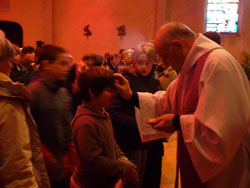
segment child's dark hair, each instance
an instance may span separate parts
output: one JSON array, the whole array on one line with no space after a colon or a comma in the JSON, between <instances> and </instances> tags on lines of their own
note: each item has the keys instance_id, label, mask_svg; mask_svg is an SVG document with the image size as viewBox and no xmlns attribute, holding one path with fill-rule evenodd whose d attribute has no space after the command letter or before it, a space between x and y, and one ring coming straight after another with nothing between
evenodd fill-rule
<instances>
[{"instance_id":1,"label":"child's dark hair","mask_svg":"<svg viewBox=\"0 0 250 188\"><path fill-rule=\"evenodd\" d=\"M35 51L35 49L31 46L26 46L22 48L21 52L22 56L23 56L29 53L34 53Z\"/></svg>"},{"instance_id":2,"label":"child's dark hair","mask_svg":"<svg viewBox=\"0 0 250 188\"><path fill-rule=\"evenodd\" d=\"M94 95L97 97L101 94L104 89L108 87L114 87L114 80L112 72L102 67L92 67L80 73L79 77L78 78L78 82L80 93L82 100L86 101L90 100L89 89L91 89Z\"/></svg>"},{"instance_id":3,"label":"child's dark hair","mask_svg":"<svg viewBox=\"0 0 250 188\"><path fill-rule=\"evenodd\" d=\"M48 60L52 62L56 60L58 56L59 55L65 53L66 53L68 52L64 49L58 46L52 45L45 45L40 48L39 49L37 52L37 58L38 56L37 63L40 64L41 64L41 61L46 60Z\"/></svg>"},{"instance_id":4,"label":"child's dark hair","mask_svg":"<svg viewBox=\"0 0 250 188\"><path fill-rule=\"evenodd\" d=\"M205 32L204 35L208 38L212 40L218 44L220 45L221 41L221 38L219 33L215 32Z\"/></svg>"},{"instance_id":5,"label":"child's dark hair","mask_svg":"<svg viewBox=\"0 0 250 188\"><path fill-rule=\"evenodd\" d=\"M87 61L93 66L100 66L104 65L105 60L101 55L97 54L87 54L82 57L82 61Z\"/></svg>"}]
</instances>

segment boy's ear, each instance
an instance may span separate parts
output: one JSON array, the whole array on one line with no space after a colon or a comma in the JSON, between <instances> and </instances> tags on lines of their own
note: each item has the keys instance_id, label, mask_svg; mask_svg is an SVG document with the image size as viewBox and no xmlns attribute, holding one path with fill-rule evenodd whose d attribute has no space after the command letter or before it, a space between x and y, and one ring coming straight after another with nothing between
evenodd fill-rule
<instances>
[{"instance_id":1,"label":"boy's ear","mask_svg":"<svg viewBox=\"0 0 250 188\"><path fill-rule=\"evenodd\" d=\"M93 99L95 97L94 93L93 93L91 88L88 89L88 90L90 98L91 99Z\"/></svg>"},{"instance_id":2,"label":"boy's ear","mask_svg":"<svg viewBox=\"0 0 250 188\"><path fill-rule=\"evenodd\" d=\"M41 66L44 71L51 69L50 68L49 64L50 66L50 61L48 60L44 60L42 61L41 62Z\"/></svg>"}]
</instances>

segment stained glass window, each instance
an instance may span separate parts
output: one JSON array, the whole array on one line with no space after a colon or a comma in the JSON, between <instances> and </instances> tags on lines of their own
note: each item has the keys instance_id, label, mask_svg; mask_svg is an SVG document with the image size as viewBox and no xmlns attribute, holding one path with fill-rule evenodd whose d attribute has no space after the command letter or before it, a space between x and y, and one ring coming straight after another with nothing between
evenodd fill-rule
<instances>
[{"instance_id":1,"label":"stained glass window","mask_svg":"<svg viewBox=\"0 0 250 188\"><path fill-rule=\"evenodd\" d=\"M206 25L206 31L220 32L229 33L236 33L238 32L239 8L239 0L207 0L207 4Z\"/></svg>"}]
</instances>

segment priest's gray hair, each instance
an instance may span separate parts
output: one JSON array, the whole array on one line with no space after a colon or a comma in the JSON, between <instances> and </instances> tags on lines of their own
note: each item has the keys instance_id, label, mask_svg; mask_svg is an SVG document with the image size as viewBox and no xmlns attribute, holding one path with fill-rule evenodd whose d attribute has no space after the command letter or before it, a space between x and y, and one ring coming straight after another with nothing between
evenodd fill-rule
<instances>
[{"instance_id":1,"label":"priest's gray hair","mask_svg":"<svg viewBox=\"0 0 250 188\"><path fill-rule=\"evenodd\" d=\"M158 38L164 44L168 44L173 40L181 40L185 41L186 40L195 38L196 35L189 27L182 23L176 22L171 22L162 26L158 34L159 35Z\"/></svg>"}]
</instances>

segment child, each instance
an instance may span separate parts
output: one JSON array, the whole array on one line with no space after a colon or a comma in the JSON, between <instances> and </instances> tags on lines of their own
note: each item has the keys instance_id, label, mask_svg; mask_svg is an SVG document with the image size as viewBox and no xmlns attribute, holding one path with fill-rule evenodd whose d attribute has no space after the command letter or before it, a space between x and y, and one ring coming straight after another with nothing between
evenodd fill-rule
<instances>
[{"instance_id":1,"label":"child","mask_svg":"<svg viewBox=\"0 0 250 188\"><path fill-rule=\"evenodd\" d=\"M44 45L40 50L38 56L38 62L40 65L40 72L36 80L30 83L27 88L31 96L31 111L34 117L38 127L38 129L42 144L42 149L45 160L47 170L51 183L52 188L69 188L70 180L75 164L74 155L75 155L72 138L72 134L70 124L72 117L70 105L71 103L70 97L67 91L63 86L65 80L69 69L70 57L66 50L60 47L53 45Z\"/></svg>"},{"instance_id":2,"label":"child","mask_svg":"<svg viewBox=\"0 0 250 188\"><path fill-rule=\"evenodd\" d=\"M139 174L139 180L137 184L134 184L128 181L123 188L135 188L144 187L155 188L160 187L161 173L162 157L164 153L163 148L163 140L158 140L150 142L144 143L142 142L135 117L134 104L125 100L120 97L120 95L116 95L113 99L111 105L107 110L110 114L113 124L115 138L118 144L127 157L137 166L137 170ZM159 81L154 78L154 65L158 63L158 57L155 51L153 43L147 42L138 44L135 48L132 57L132 67L126 72L125 68L123 74L129 82L131 88L133 92L145 92L154 93L157 91L162 89L160 85Z\"/></svg>"},{"instance_id":3,"label":"child","mask_svg":"<svg viewBox=\"0 0 250 188\"><path fill-rule=\"evenodd\" d=\"M78 80L80 92L83 102L78 108L75 116L72 122L73 132L73 140L75 144L77 152L77 165L71 178L71 187L74 188L82 187L91 188L113 188L120 177L132 181L137 181L138 177L136 170L136 166L127 159L114 140L111 120L109 114L103 109L110 105L112 97L114 96L114 86L113 88L114 81L112 73L107 69L100 67L93 67L81 73Z\"/></svg>"}]
</instances>

